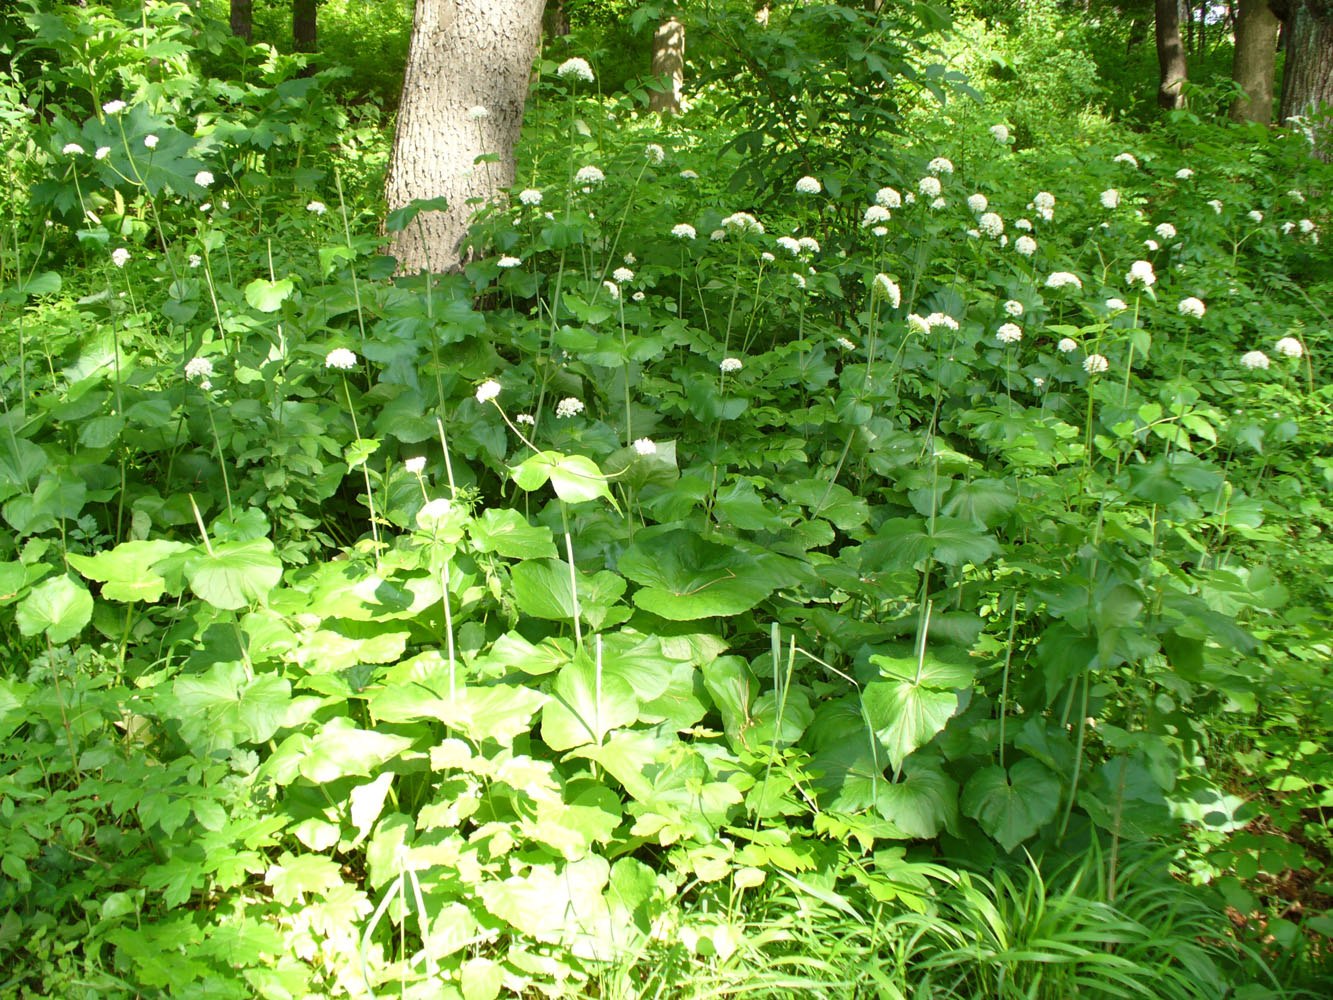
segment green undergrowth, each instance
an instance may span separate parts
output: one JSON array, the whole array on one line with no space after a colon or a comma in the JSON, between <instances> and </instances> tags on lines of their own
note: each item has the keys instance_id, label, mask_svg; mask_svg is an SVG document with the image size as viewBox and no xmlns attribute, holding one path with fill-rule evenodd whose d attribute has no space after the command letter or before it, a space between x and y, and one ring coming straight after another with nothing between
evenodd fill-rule
<instances>
[{"instance_id":1,"label":"green undergrowth","mask_svg":"<svg viewBox=\"0 0 1333 1000\"><path fill-rule=\"evenodd\" d=\"M0 245L3 407L0 417L0 911L0 994L19 996L413 996L1315 997L1328 986L1329 486L1327 167L1308 160L1299 140L1176 118L1155 131L1033 147L997 102L994 120L922 114L940 100L974 101L942 68L938 17L823 6L779 10L757 39L751 11L709 23L742 48L684 117L661 123L542 64L516 190L479 214L466 266L447 276L395 278L377 225L385 135L329 97L334 75L235 41L172 4L126 15L40 14L0 122L30 153L4 165L13 217ZM814 102L832 73L860 100ZM389 215L388 232L413 225L426 202ZM760 86L787 95L755 114Z\"/></svg>"}]
</instances>

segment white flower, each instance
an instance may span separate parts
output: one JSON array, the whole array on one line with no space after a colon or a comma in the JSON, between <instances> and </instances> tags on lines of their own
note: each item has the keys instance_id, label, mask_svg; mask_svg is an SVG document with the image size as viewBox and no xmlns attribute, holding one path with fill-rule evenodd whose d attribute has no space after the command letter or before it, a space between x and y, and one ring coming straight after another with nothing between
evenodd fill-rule
<instances>
[{"instance_id":1,"label":"white flower","mask_svg":"<svg viewBox=\"0 0 1333 1000\"><path fill-rule=\"evenodd\" d=\"M204 170L197 173L194 179L195 184L201 187L206 188L212 185L215 179L211 172Z\"/></svg>"},{"instance_id":2,"label":"white flower","mask_svg":"<svg viewBox=\"0 0 1333 1000\"><path fill-rule=\"evenodd\" d=\"M871 230L872 235L877 238L882 238L888 235L888 231L887 227L881 226L874 226Z\"/></svg>"},{"instance_id":3,"label":"white flower","mask_svg":"<svg viewBox=\"0 0 1333 1000\"><path fill-rule=\"evenodd\" d=\"M632 253L625 253L622 258L623 263L626 265L633 265L638 262L636 256Z\"/></svg>"},{"instance_id":4,"label":"white flower","mask_svg":"<svg viewBox=\"0 0 1333 1000\"><path fill-rule=\"evenodd\" d=\"M111 148L108 146L102 146L96 148L94 155L95 160L101 161L107 158L111 152Z\"/></svg>"},{"instance_id":5,"label":"white flower","mask_svg":"<svg viewBox=\"0 0 1333 1000\"><path fill-rule=\"evenodd\" d=\"M980 239L981 233L979 229L973 228L966 230L966 234L969 238L976 239Z\"/></svg>"},{"instance_id":6,"label":"white flower","mask_svg":"<svg viewBox=\"0 0 1333 1000\"><path fill-rule=\"evenodd\" d=\"M404 465L405 469L411 474L419 476L424 470L427 459L423 456L416 456L405 460Z\"/></svg>"},{"instance_id":7,"label":"white flower","mask_svg":"<svg viewBox=\"0 0 1333 1000\"><path fill-rule=\"evenodd\" d=\"M905 205L910 205L915 204L917 199L915 193L908 191L902 195L902 203Z\"/></svg>"},{"instance_id":8,"label":"white flower","mask_svg":"<svg viewBox=\"0 0 1333 1000\"><path fill-rule=\"evenodd\" d=\"M1157 281L1151 262L1140 260L1134 262L1126 276L1126 284L1132 285L1139 283L1146 287L1152 286Z\"/></svg>"},{"instance_id":9,"label":"white flower","mask_svg":"<svg viewBox=\"0 0 1333 1000\"><path fill-rule=\"evenodd\" d=\"M799 238L798 243L801 250L808 253L817 254L820 252L820 245L816 239L807 236Z\"/></svg>"},{"instance_id":10,"label":"white flower","mask_svg":"<svg viewBox=\"0 0 1333 1000\"><path fill-rule=\"evenodd\" d=\"M574 179L576 184L582 185L586 187L601 183L605 178L605 174L597 167L590 164L579 169L576 174Z\"/></svg>"},{"instance_id":11,"label":"white flower","mask_svg":"<svg viewBox=\"0 0 1333 1000\"><path fill-rule=\"evenodd\" d=\"M1100 354L1090 354L1083 360L1083 367L1086 372L1090 374L1102 373L1107 371L1109 367L1109 363L1106 357Z\"/></svg>"},{"instance_id":12,"label":"white flower","mask_svg":"<svg viewBox=\"0 0 1333 1000\"><path fill-rule=\"evenodd\" d=\"M1312 233L1316 228L1316 226L1310 218L1303 218L1298 223L1298 227L1301 233L1306 234Z\"/></svg>"},{"instance_id":13,"label":"white flower","mask_svg":"<svg viewBox=\"0 0 1333 1000\"><path fill-rule=\"evenodd\" d=\"M1004 231L1004 223L1002 218L999 214L992 212L985 212L978 220L978 227L984 233L992 237L997 237Z\"/></svg>"},{"instance_id":14,"label":"white flower","mask_svg":"<svg viewBox=\"0 0 1333 1000\"><path fill-rule=\"evenodd\" d=\"M801 194L814 195L820 194L822 190L822 186L818 180L811 176L803 176L796 182L795 187L796 192Z\"/></svg>"},{"instance_id":15,"label":"white flower","mask_svg":"<svg viewBox=\"0 0 1333 1000\"><path fill-rule=\"evenodd\" d=\"M1263 222L1264 216L1262 212L1258 210L1253 210L1248 213L1248 217L1256 224L1260 224Z\"/></svg>"},{"instance_id":16,"label":"white flower","mask_svg":"<svg viewBox=\"0 0 1333 1000\"><path fill-rule=\"evenodd\" d=\"M1305 203L1305 198L1302 192L1296 188L1291 190L1287 191L1287 196L1298 203Z\"/></svg>"},{"instance_id":17,"label":"white flower","mask_svg":"<svg viewBox=\"0 0 1333 1000\"><path fill-rule=\"evenodd\" d=\"M729 373L733 373L742 369L742 363L738 358L732 357L724 358L719 367L721 372L725 374Z\"/></svg>"},{"instance_id":18,"label":"white flower","mask_svg":"<svg viewBox=\"0 0 1333 1000\"><path fill-rule=\"evenodd\" d=\"M584 405L582 401L576 397L566 397L558 402L555 409L556 418L567 418L572 417L584 411Z\"/></svg>"},{"instance_id":19,"label":"white flower","mask_svg":"<svg viewBox=\"0 0 1333 1000\"><path fill-rule=\"evenodd\" d=\"M587 61L581 58L575 57L564 61L556 70L556 75L562 79L572 79L579 81L591 83L595 78L592 70Z\"/></svg>"},{"instance_id":20,"label":"white flower","mask_svg":"<svg viewBox=\"0 0 1333 1000\"><path fill-rule=\"evenodd\" d=\"M1214 212L1217 214L1221 214L1223 210L1223 204L1220 200L1214 199L1207 202L1208 205L1213 208Z\"/></svg>"},{"instance_id":21,"label":"white flower","mask_svg":"<svg viewBox=\"0 0 1333 1000\"><path fill-rule=\"evenodd\" d=\"M801 251L800 243L794 238L787 236L777 237L776 245L787 252L794 257L799 255Z\"/></svg>"},{"instance_id":22,"label":"white flower","mask_svg":"<svg viewBox=\"0 0 1333 1000\"><path fill-rule=\"evenodd\" d=\"M1077 342L1070 338L1066 337L1060 340L1057 345L1057 349L1062 353L1071 353L1077 350L1078 346Z\"/></svg>"},{"instance_id":23,"label":"white flower","mask_svg":"<svg viewBox=\"0 0 1333 1000\"><path fill-rule=\"evenodd\" d=\"M950 175L954 172L954 167L952 163L949 159L942 157L936 157L929 162L927 166L928 172L933 175L937 175L941 174Z\"/></svg>"},{"instance_id":24,"label":"white flower","mask_svg":"<svg viewBox=\"0 0 1333 1000\"><path fill-rule=\"evenodd\" d=\"M863 215L863 219L861 224L862 228L883 224L891 220L891 212L885 207L878 204L867 206Z\"/></svg>"},{"instance_id":25,"label":"white flower","mask_svg":"<svg viewBox=\"0 0 1333 1000\"><path fill-rule=\"evenodd\" d=\"M665 150L661 145L654 143L650 143L645 146L645 157L650 163L657 164L663 163L665 158Z\"/></svg>"},{"instance_id":26,"label":"white flower","mask_svg":"<svg viewBox=\"0 0 1333 1000\"><path fill-rule=\"evenodd\" d=\"M874 297L886 298L893 308L898 308L901 303L901 292L899 286L885 274L879 273L873 278L871 290Z\"/></svg>"},{"instance_id":27,"label":"white flower","mask_svg":"<svg viewBox=\"0 0 1333 1000\"><path fill-rule=\"evenodd\" d=\"M143 145L150 150L154 149L159 144L159 139L157 135L153 134L149 134L143 138Z\"/></svg>"},{"instance_id":28,"label":"white flower","mask_svg":"<svg viewBox=\"0 0 1333 1000\"><path fill-rule=\"evenodd\" d=\"M453 508L452 501L447 498L435 498L424 504L417 512L415 518L418 528L424 531L436 532L443 525L450 516Z\"/></svg>"},{"instance_id":29,"label":"white flower","mask_svg":"<svg viewBox=\"0 0 1333 1000\"><path fill-rule=\"evenodd\" d=\"M113 264L117 267L124 267L129 260L131 256L130 252L127 248L119 247L112 252L111 257Z\"/></svg>"},{"instance_id":30,"label":"white flower","mask_svg":"<svg viewBox=\"0 0 1333 1000\"><path fill-rule=\"evenodd\" d=\"M918 184L918 190L921 195L925 197L934 199L940 196L942 190L942 186L938 177L923 177Z\"/></svg>"},{"instance_id":31,"label":"white flower","mask_svg":"<svg viewBox=\"0 0 1333 1000\"><path fill-rule=\"evenodd\" d=\"M475 392L476 401L481 404L491 401L497 398L501 391L501 385L496 379L488 379L478 386Z\"/></svg>"},{"instance_id":32,"label":"white flower","mask_svg":"<svg viewBox=\"0 0 1333 1000\"><path fill-rule=\"evenodd\" d=\"M1288 358L1299 359L1304 355L1303 346L1299 340L1293 337L1284 337L1277 341L1275 348L1278 354Z\"/></svg>"},{"instance_id":33,"label":"white flower","mask_svg":"<svg viewBox=\"0 0 1333 1000\"><path fill-rule=\"evenodd\" d=\"M937 197L931 202L929 207L933 210L940 210L947 206L947 201L942 197Z\"/></svg>"},{"instance_id":34,"label":"white flower","mask_svg":"<svg viewBox=\"0 0 1333 1000\"><path fill-rule=\"evenodd\" d=\"M307 211L319 216L323 215L327 210L327 206L323 203L313 199L306 207Z\"/></svg>"},{"instance_id":35,"label":"white flower","mask_svg":"<svg viewBox=\"0 0 1333 1000\"><path fill-rule=\"evenodd\" d=\"M1180 180L1188 180L1194 176L1194 171L1187 167L1179 169L1174 176Z\"/></svg>"},{"instance_id":36,"label":"white flower","mask_svg":"<svg viewBox=\"0 0 1333 1000\"><path fill-rule=\"evenodd\" d=\"M699 175L694 171L690 169L681 170L679 176L684 179L691 180L698 179Z\"/></svg>"},{"instance_id":37,"label":"white flower","mask_svg":"<svg viewBox=\"0 0 1333 1000\"><path fill-rule=\"evenodd\" d=\"M537 189L525 189L519 192L519 201L524 205L534 206L542 204L543 199L543 195L541 191Z\"/></svg>"},{"instance_id":38,"label":"white flower","mask_svg":"<svg viewBox=\"0 0 1333 1000\"><path fill-rule=\"evenodd\" d=\"M1007 144L1010 137L1009 129L1003 124L997 124L990 127L989 131L994 140L1001 145Z\"/></svg>"},{"instance_id":39,"label":"white flower","mask_svg":"<svg viewBox=\"0 0 1333 1000\"><path fill-rule=\"evenodd\" d=\"M986 197L979 193L975 193L966 199L967 207L975 214L979 214L985 212L988 206L988 201Z\"/></svg>"},{"instance_id":40,"label":"white flower","mask_svg":"<svg viewBox=\"0 0 1333 1000\"><path fill-rule=\"evenodd\" d=\"M1036 241L1027 235L1022 235L1015 240L1015 249L1021 256L1030 257L1035 253L1037 247Z\"/></svg>"},{"instance_id":41,"label":"white flower","mask_svg":"<svg viewBox=\"0 0 1333 1000\"><path fill-rule=\"evenodd\" d=\"M883 187L878 190L875 197L875 203L881 206L891 209L896 209L900 207L902 203L902 199L899 193L893 187Z\"/></svg>"},{"instance_id":42,"label":"white flower","mask_svg":"<svg viewBox=\"0 0 1333 1000\"><path fill-rule=\"evenodd\" d=\"M602 281L602 287L614 301L620 299L620 291L618 286L612 281Z\"/></svg>"},{"instance_id":43,"label":"white flower","mask_svg":"<svg viewBox=\"0 0 1333 1000\"><path fill-rule=\"evenodd\" d=\"M188 260L189 268L196 268L202 265L202 258L197 254L190 254Z\"/></svg>"},{"instance_id":44,"label":"white flower","mask_svg":"<svg viewBox=\"0 0 1333 1000\"><path fill-rule=\"evenodd\" d=\"M1022 303L1016 300L1007 300L1003 306L1003 310L1007 315L1016 317L1024 315L1024 307Z\"/></svg>"},{"instance_id":45,"label":"white flower","mask_svg":"<svg viewBox=\"0 0 1333 1000\"><path fill-rule=\"evenodd\" d=\"M1177 229L1170 223L1164 222L1155 227L1155 233L1163 240L1170 240L1175 238L1177 234Z\"/></svg>"},{"instance_id":46,"label":"white flower","mask_svg":"<svg viewBox=\"0 0 1333 1000\"><path fill-rule=\"evenodd\" d=\"M723 219L721 223L725 229L736 230L742 233L749 233L764 234L764 227L753 215L743 212L737 212Z\"/></svg>"},{"instance_id":47,"label":"white flower","mask_svg":"<svg viewBox=\"0 0 1333 1000\"><path fill-rule=\"evenodd\" d=\"M497 262L497 266L503 269L508 269L520 266L522 263L521 259L513 256L506 255L500 257Z\"/></svg>"},{"instance_id":48,"label":"white flower","mask_svg":"<svg viewBox=\"0 0 1333 1000\"><path fill-rule=\"evenodd\" d=\"M942 327L956 331L959 329L959 324L954 318L943 312L935 312L926 317L925 321L929 328Z\"/></svg>"},{"instance_id":49,"label":"white flower","mask_svg":"<svg viewBox=\"0 0 1333 1000\"><path fill-rule=\"evenodd\" d=\"M1030 232L1033 228L1031 221L1026 218L1020 218L1013 223L1014 228L1021 231Z\"/></svg>"},{"instance_id":50,"label":"white flower","mask_svg":"<svg viewBox=\"0 0 1333 1000\"><path fill-rule=\"evenodd\" d=\"M103 104L102 109L105 114L114 115L124 111L127 106L125 102L121 100L114 100Z\"/></svg>"},{"instance_id":51,"label":"white flower","mask_svg":"<svg viewBox=\"0 0 1333 1000\"><path fill-rule=\"evenodd\" d=\"M807 288L807 282L805 276L799 273L792 273L791 277L794 284L796 284L799 289L803 290Z\"/></svg>"},{"instance_id":52,"label":"white flower","mask_svg":"<svg viewBox=\"0 0 1333 1000\"><path fill-rule=\"evenodd\" d=\"M1268 356L1261 351L1256 350L1248 352L1241 357L1240 362L1242 366L1250 370L1262 369L1265 370L1269 368L1270 362Z\"/></svg>"},{"instance_id":53,"label":"white flower","mask_svg":"<svg viewBox=\"0 0 1333 1000\"><path fill-rule=\"evenodd\" d=\"M327 368L342 370L351 370L357 365L357 355L347 348L335 348L326 355L325 363Z\"/></svg>"},{"instance_id":54,"label":"white flower","mask_svg":"<svg viewBox=\"0 0 1333 1000\"><path fill-rule=\"evenodd\" d=\"M909 332L924 335L928 334L931 328L931 324L928 319L915 314L910 314L907 318L907 324Z\"/></svg>"},{"instance_id":55,"label":"white flower","mask_svg":"<svg viewBox=\"0 0 1333 1000\"><path fill-rule=\"evenodd\" d=\"M185 366L184 372L186 377L191 380L210 379L214 374L214 368L210 359L203 357L193 357Z\"/></svg>"},{"instance_id":56,"label":"white flower","mask_svg":"<svg viewBox=\"0 0 1333 1000\"><path fill-rule=\"evenodd\" d=\"M201 213L207 213L211 211L213 207L211 202L204 202L199 206Z\"/></svg>"},{"instance_id":57,"label":"white flower","mask_svg":"<svg viewBox=\"0 0 1333 1000\"><path fill-rule=\"evenodd\" d=\"M1127 152L1122 152L1113 158L1113 162L1118 162L1125 163L1136 169L1138 166L1138 162L1134 156Z\"/></svg>"},{"instance_id":58,"label":"white flower","mask_svg":"<svg viewBox=\"0 0 1333 1000\"><path fill-rule=\"evenodd\" d=\"M1034 197L1032 203L1037 210L1044 212L1052 211L1055 205L1055 198L1051 193L1044 191L1039 191Z\"/></svg>"},{"instance_id":59,"label":"white flower","mask_svg":"<svg viewBox=\"0 0 1333 1000\"><path fill-rule=\"evenodd\" d=\"M1294 222L1288 221L1283 223L1281 230L1284 235L1289 235L1295 230L1296 226Z\"/></svg>"},{"instance_id":60,"label":"white flower","mask_svg":"<svg viewBox=\"0 0 1333 1000\"><path fill-rule=\"evenodd\" d=\"M628 268L624 267L620 267L613 271L612 276L615 282L619 284L623 284L633 280L635 276L634 272Z\"/></svg>"},{"instance_id":61,"label":"white flower","mask_svg":"<svg viewBox=\"0 0 1333 1000\"><path fill-rule=\"evenodd\" d=\"M726 237L726 232L722 229L715 229L710 233L709 238L712 241L716 242L724 240Z\"/></svg>"},{"instance_id":62,"label":"white flower","mask_svg":"<svg viewBox=\"0 0 1333 1000\"><path fill-rule=\"evenodd\" d=\"M489 116L489 110L485 107L480 105L476 105L469 108L467 113L468 118L475 121L486 120Z\"/></svg>"},{"instance_id":63,"label":"white flower","mask_svg":"<svg viewBox=\"0 0 1333 1000\"><path fill-rule=\"evenodd\" d=\"M691 225L686 223L682 223L674 226L671 231L671 236L681 239L695 239L697 235L695 228Z\"/></svg>"},{"instance_id":64,"label":"white flower","mask_svg":"<svg viewBox=\"0 0 1333 1000\"><path fill-rule=\"evenodd\" d=\"M632 294L631 298L635 302L642 302L647 297L643 291L637 291Z\"/></svg>"},{"instance_id":65,"label":"white flower","mask_svg":"<svg viewBox=\"0 0 1333 1000\"><path fill-rule=\"evenodd\" d=\"M1107 189L1099 195L1100 202L1104 208L1111 209L1115 209L1120 204L1120 193L1115 189Z\"/></svg>"},{"instance_id":66,"label":"white flower","mask_svg":"<svg viewBox=\"0 0 1333 1000\"><path fill-rule=\"evenodd\" d=\"M836 340L837 345L845 350L854 350L856 347L855 343L845 336L839 336Z\"/></svg>"},{"instance_id":67,"label":"white flower","mask_svg":"<svg viewBox=\"0 0 1333 1000\"><path fill-rule=\"evenodd\" d=\"M633 441L633 447L636 453L641 456L650 456L657 452L657 444L649 438L641 438Z\"/></svg>"},{"instance_id":68,"label":"white flower","mask_svg":"<svg viewBox=\"0 0 1333 1000\"><path fill-rule=\"evenodd\" d=\"M1111 311L1125 311L1128 307L1127 302L1117 297L1107 298L1105 302L1106 308Z\"/></svg>"},{"instance_id":69,"label":"white flower","mask_svg":"<svg viewBox=\"0 0 1333 1000\"><path fill-rule=\"evenodd\" d=\"M776 260L776 258L771 252L765 251L761 253L761 259L765 262L772 262Z\"/></svg>"},{"instance_id":70,"label":"white flower","mask_svg":"<svg viewBox=\"0 0 1333 1000\"><path fill-rule=\"evenodd\" d=\"M1038 376L1034 376L1032 380L1034 387L1039 389L1045 386L1045 378Z\"/></svg>"},{"instance_id":71,"label":"white flower","mask_svg":"<svg viewBox=\"0 0 1333 1000\"><path fill-rule=\"evenodd\" d=\"M1205 312L1205 305L1201 300L1196 297L1187 297L1178 303L1178 310L1183 315L1196 318L1202 318Z\"/></svg>"},{"instance_id":72,"label":"white flower","mask_svg":"<svg viewBox=\"0 0 1333 1000\"><path fill-rule=\"evenodd\" d=\"M1057 289L1071 286L1079 289L1083 288L1081 280L1078 276L1069 272L1058 271L1049 275L1046 281L1046 287Z\"/></svg>"},{"instance_id":73,"label":"white flower","mask_svg":"<svg viewBox=\"0 0 1333 1000\"><path fill-rule=\"evenodd\" d=\"M996 338L1000 343L1008 345L1018 343L1022 338L1022 330L1017 324L1011 323L1005 323L999 327L996 334Z\"/></svg>"},{"instance_id":74,"label":"white flower","mask_svg":"<svg viewBox=\"0 0 1333 1000\"><path fill-rule=\"evenodd\" d=\"M77 143L71 142L65 145L62 149L62 154L67 155L74 155L83 154L85 151L83 147Z\"/></svg>"},{"instance_id":75,"label":"white flower","mask_svg":"<svg viewBox=\"0 0 1333 1000\"><path fill-rule=\"evenodd\" d=\"M535 417L531 414L525 413L521 413L515 416L515 423L520 425L535 426Z\"/></svg>"},{"instance_id":76,"label":"white flower","mask_svg":"<svg viewBox=\"0 0 1333 1000\"><path fill-rule=\"evenodd\" d=\"M1151 252L1159 251L1160 247L1156 240L1151 239L1146 239L1144 243L1145 248Z\"/></svg>"}]
</instances>

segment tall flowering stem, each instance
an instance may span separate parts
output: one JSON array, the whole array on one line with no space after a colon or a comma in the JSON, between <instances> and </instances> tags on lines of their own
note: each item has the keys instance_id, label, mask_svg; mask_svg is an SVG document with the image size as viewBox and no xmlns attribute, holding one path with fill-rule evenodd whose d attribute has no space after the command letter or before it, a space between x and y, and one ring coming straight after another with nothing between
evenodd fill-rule
<instances>
[{"instance_id":1,"label":"tall flowering stem","mask_svg":"<svg viewBox=\"0 0 1333 1000\"><path fill-rule=\"evenodd\" d=\"M357 358L353 352L344 348L336 348L326 356L326 367L339 371L354 431L356 442L361 440L359 425L345 372L356 366ZM377 564L380 556L380 541L374 504L373 489L369 473L368 457L363 457L360 461L367 493L371 529Z\"/></svg>"}]
</instances>

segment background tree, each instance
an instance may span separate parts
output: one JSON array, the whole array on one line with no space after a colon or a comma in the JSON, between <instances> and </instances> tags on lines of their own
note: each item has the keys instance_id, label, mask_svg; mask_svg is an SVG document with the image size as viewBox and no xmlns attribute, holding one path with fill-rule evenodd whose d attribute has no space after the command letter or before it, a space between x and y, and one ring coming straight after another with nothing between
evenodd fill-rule
<instances>
[{"instance_id":1,"label":"background tree","mask_svg":"<svg viewBox=\"0 0 1333 1000\"><path fill-rule=\"evenodd\" d=\"M565 4L565 0L547 0L543 16L543 31L550 38L567 36L570 32L570 23L568 11Z\"/></svg>"},{"instance_id":2,"label":"background tree","mask_svg":"<svg viewBox=\"0 0 1333 1000\"><path fill-rule=\"evenodd\" d=\"M253 0L230 0L230 29L233 34L250 42L253 38Z\"/></svg>"},{"instance_id":3,"label":"background tree","mask_svg":"<svg viewBox=\"0 0 1333 1000\"><path fill-rule=\"evenodd\" d=\"M661 22L655 33L653 44L651 71L660 88L653 91L650 100L652 110L665 113L677 113L680 109L684 75L685 25L673 16Z\"/></svg>"},{"instance_id":4,"label":"background tree","mask_svg":"<svg viewBox=\"0 0 1333 1000\"><path fill-rule=\"evenodd\" d=\"M1173 109L1185 106L1182 87L1187 78L1186 58L1180 31L1180 0L1155 0L1156 44L1160 72L1158 94L1158 105L1166 109Z\"/></svg>"},{"instance_id":5,"label":"background tree","mask_svg":"<svg viewBox=\"0 0 1333 1000\"><path fill-rule=\"evenodd\" d=\"M315 52L317 45L317 0L292 0L292 29L293 49L298 52Z\"/></svg>"},{"instance_id":6,"label":"background tree","mask_svg":"<svg viewBox=\"0 0 1333 1000\"><path fill-rule=\"evenodd\" d=\"M1297 116L1306 120L1315 156L1326 161L1333 159L1333 83L1333 0L1292 0L1287 7L1289 28L1280 113L1281 122Z\"/></svg>"},{"instance_id":7,"label":"background tree","mask_svg":"<svg viewBox=\"0 0 1333 1000\"><path fill-rule=\"evenodd\" d=\"M1235 33L1232 78L1245 95L1236 99L1229 110L1232 121L1268 124L1272 121L1276 45L1280 21L1267 0L1240 0Z\"/></svg>"},{"instance_id":8,"label":"background tree","mask_svg":"<svg viewBox=\"0 0 1333 1000\"><path fill-rule=\"evenodd\" d=\"M387 206L391 211L415 200L443 196L449 205L446 210L425 212L392 238L391 250L403 272L448 269L459 264L461 244L476 206L513 183L514 149L519 135L532 64L540 40L543 0L514 0L506 5L483 0L418 0L386 187ZM497 158L480 165L474 161L485 153Z\"/></svg>"}]
</instances>

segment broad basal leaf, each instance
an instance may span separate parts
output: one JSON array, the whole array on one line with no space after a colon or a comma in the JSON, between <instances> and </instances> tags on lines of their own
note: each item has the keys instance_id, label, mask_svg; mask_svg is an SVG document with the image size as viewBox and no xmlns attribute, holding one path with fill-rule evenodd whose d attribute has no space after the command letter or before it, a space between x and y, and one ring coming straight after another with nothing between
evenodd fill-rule
<instances>
[{"instance_id":1,"label":"broad basal leaf","mask_svg":"<svg viewBox=\"0 0 1333 1000\"><path fill-rule=\"evenodd\" d=\"M551 699L543 708L541 733L544 742L553 750L562 751L589 743L601 743L607 734L615 729L633 724L638 719L639 701L628 681L616 674L603 670L599 676L594 662L587 655L581 654L561 669L551 688Z\"/></svg>"},{"instance_id":2,"label":"broad basal leaf","mask_svg":"<svg viewBox=\"0 0 1333 1000\"><path fill-rule=\"evenodd\" d=\"M1059 779L1043 765L1028 758L1016 764L1007 772L999 766L987 767L975 773L967 783L962 799L962 812L978 820L984 830L998 841L1006 851L1011 851L1055 817L1059 805L1061 788Z\"/></svg>"},{"instance_id":3,"label":"broad basal leaf","mask_svg":"<svg viewBox=\"0 0 1333 1000\"><path fill-rule=\"evenodd\" d=\"M186 564L185 573L191 590L200 598L217 608L238 610L263 600L282 578L282 564L274 553L272 542L265 538L223 543L214 546L212 552L200 552Z\"/></svg>"},{"instance_id":4,"label":"broad basal leaf","mask_svg":"<svg viewBox=\"0 0 1333 1000\"><path fill-rule=\"evenodd\" d=\"M52 643L63 643L77 636L91 619L94 603L91 594L83 587L66 576L55 576L37 585L17 606L15 616L20 632L26 636L34 636L45 632Z\"/></svg>"},{"instance_id":5,"label":"broad basal leaf","mask_svg":"<svg viewBox=\"0 0 1333 1000\"><path fill-rule=\"evenodd\" d=\"M887 753L889 761L895 772L900 771L904 760L914 751L927 743L939 733L959 707L958 696L951 691L936 690L910 680L884 680L869 683L864 688L862 698L866 716Z\"/></svg>"},{"instance_id":6,"label":"broad basal leaf","mask_svg":"<svg viewBox=\"0 0 1333 1000\"><path fill-rule=\"evenodd\" d=\"M709 617L737 615L752 608L783 584L777 572L748 554L726 545L705 540L692 531L674 530L647 538L639 537L621 556L618 566L621 573L643 586L634 595L634 602L645 610L670 620L692 620Z\"/></svg>"},{"instance_id":7,"label":"broad basal leaf","mask_svg":"<svg viewBox=\"0 0 1333 1000\"><path fill-rule=\"evenodd\" d=\"M127 541L90 557L70 552L68 559L71 565L85 577L102 583L101 596L109 600L157 602L168 587L165 578L153 570L156 564L169 556L191 549L187 544L166 540Z\"/></svg>"}]
</instances>

